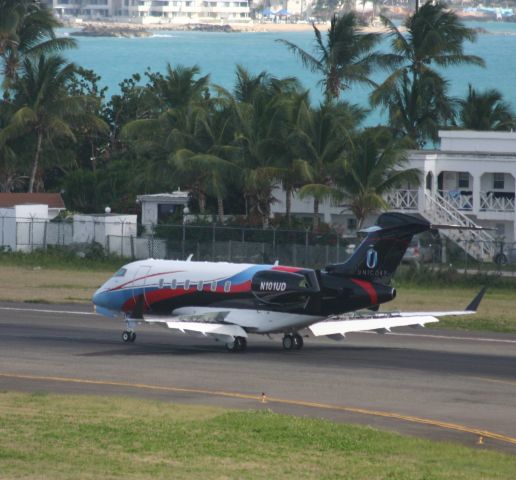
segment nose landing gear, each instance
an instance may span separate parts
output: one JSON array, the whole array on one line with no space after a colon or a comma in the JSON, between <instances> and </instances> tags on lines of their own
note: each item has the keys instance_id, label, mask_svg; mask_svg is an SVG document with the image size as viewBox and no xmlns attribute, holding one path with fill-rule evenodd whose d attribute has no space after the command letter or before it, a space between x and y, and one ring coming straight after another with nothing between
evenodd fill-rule
<instances>
[{"instance_id":1,"label":"nose landing gear","mask_svg":"<svg viewBox=\"0 0 516 480\"><path fill-rule=\"evenodd\" d=\"M122 339L124 343L132 343L135 341L136 337L136 333L133 331L129 330L125 330L122 334Z\"/></svg>"}]
</instances>

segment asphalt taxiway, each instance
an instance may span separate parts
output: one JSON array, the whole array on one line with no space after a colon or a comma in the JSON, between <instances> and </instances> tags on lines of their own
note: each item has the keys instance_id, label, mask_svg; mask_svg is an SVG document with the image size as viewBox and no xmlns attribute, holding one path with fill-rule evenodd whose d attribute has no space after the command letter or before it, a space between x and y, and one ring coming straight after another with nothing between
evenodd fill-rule
<instances>
[{"instance_id":1,"label":"asphalt taxiway","mask_svg":"<svg viewBox=\"0 0 516 480\"><path fill-rule=\"evenodd\" d=\"M480 448L493 448L516 453L516 335L453 332L425 329L405 329L393 334L353 334L343 341L307 338L301 351L283 351L280 338L250 336L246 353L228 353L223 345L210 339L174 335L160 327L141 326L134 344L121 343L122 322L97 316L89 306L0 303L0 390L140 396L182 403L214 404L232 408L269 409L279 412L364 424L429 438L457 441Z\"/></svg>"}]
</instances>

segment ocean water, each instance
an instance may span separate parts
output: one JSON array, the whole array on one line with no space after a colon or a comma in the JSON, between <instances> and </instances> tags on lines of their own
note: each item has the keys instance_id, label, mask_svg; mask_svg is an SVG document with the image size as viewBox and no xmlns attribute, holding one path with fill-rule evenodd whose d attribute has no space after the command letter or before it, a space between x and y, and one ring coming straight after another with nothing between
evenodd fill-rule
<instances>
[{"instance_id":1,"label":"ocean water","mask_svg":"<svg viewBox=\"0 0 516 480\"><path fill-rule=\"evenodd\" d=\"M92 38L78 37L79 48L66 53L69 59L86 68L94 69L102 78L101 83L109 88L108 94L116 93L120 82L134 73L143 73L147 67L154 71L164 71L167 63L174 65L199 66L202 74L210 74L211 81L228 89L233 87L235 80L235 65L240 64L255 74L264 70L277 77L297 76L305 88L310 90L312 101L317 103L322 97L319 81L320 77L304 68L299 60L283 45L275 41L279 38L286 39L309 51L313 48L313 35L312 31L284 33L225 33L160 31L148 38ZM443 73L449 81L451 95L465 97L469 82L477 89L495 88L502 92L506 100L516 109L516 23L480 22L468 22L469 27L478 27L488 30L488 34L480 34L476 42L466 44L466 52L480 56L486 61L486 68L472 67L450 67ZM344 99L367 107L368 88L354 87L342 95ZM378 123L384 116L381 111L373 111L365 123L370 125ZM386 74L378 72L373 77L379 82ZM63 29L59 33L66 36L71 31ZM382 48L388 48L385 41Z\"/></svg>"}]
</instances>

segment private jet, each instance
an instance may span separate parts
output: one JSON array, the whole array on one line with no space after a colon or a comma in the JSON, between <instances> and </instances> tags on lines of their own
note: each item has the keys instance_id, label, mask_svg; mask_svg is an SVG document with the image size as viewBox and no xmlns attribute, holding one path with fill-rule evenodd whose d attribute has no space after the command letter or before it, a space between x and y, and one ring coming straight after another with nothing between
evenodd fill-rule
<instances>
[{"instance_id":1,"label":"private jet","mask_svg":"<svg viewBox=\"0 0 516 480\"><path fill-rule=\"evenodd\" d=\"M394 327L412 326L421 327L438 321L439 316L474 314L486 290L481 290L464 310L432 312L400 312L382 313L378 311L381 305L394 299L397 291L389 284L413 236L433 228L454 227L433 225L423 219L399 213L383 213L378 217L376 224L364 230L365 237L347 261L317 269L268 264L246 264L192 261L190 256L186 261L153 259L132 262L124 266L96 291L92 299L97 313L110 317L122 317L126 326L121 339L130 343L135 341L138 324L160 325L178 333L210 337L225 344L229 351L238 352L246 350L249 334L281 335L284 350L300 350L308 336L325 336L337 340L352 332L369 331L386 334Z\"/></svg>"}]
</instances>

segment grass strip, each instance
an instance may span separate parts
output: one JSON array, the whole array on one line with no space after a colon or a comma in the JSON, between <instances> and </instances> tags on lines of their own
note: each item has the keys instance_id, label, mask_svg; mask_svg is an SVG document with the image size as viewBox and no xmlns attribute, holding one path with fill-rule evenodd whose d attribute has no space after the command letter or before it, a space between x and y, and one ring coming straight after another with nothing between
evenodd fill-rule
<instances>
[{"instance_id":1,"label":"grass strip","mask_svg":"<svg viewBox=\"0 0 516 480\"><path fill-rule=\"evenodd\" d=\"M62 479L124 478L225 479L296 479L300 478L369 480L382 479L410 480L457 479L514 479L516 456L450 444L417 439L380 431L367 427L337 424L323 420L300 418L263 411L245 412L114 397L71 396L4 392L0 394L0 477L5 480L13 478Z\"/></svg>"}]
</instances>

